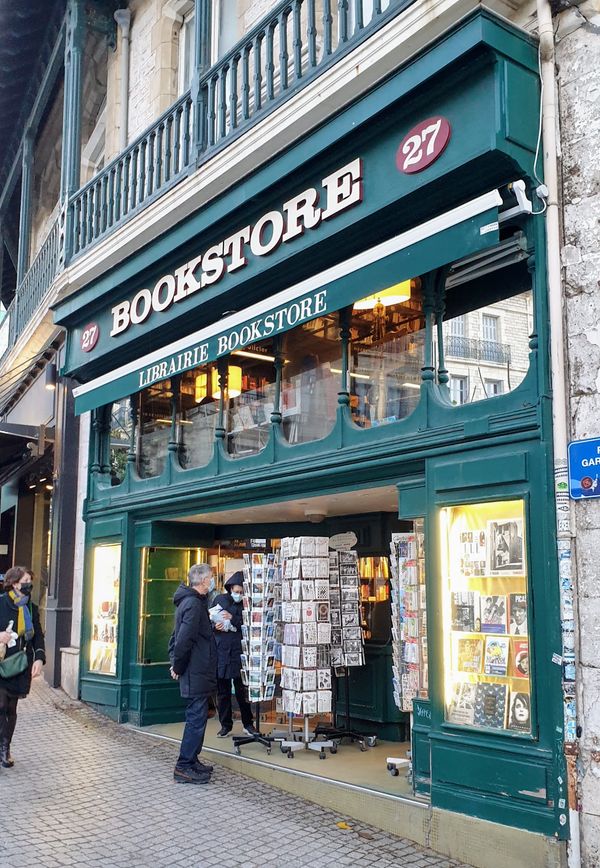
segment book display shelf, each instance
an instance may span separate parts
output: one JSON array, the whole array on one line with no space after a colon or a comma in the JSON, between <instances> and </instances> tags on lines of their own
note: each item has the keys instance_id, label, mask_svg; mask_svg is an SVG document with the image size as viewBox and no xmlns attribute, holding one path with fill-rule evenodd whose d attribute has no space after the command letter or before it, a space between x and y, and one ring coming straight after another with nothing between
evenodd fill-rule
<instances>
[{"instance_id":1,"label":"book display shelf","mask_svg":"<svg viewBox=\"0 0 600 868\"><path fill-rule=\"evenodd\" d=\"M448 508L441 511L441 532L445 676L445 716L448 723L526 734L531 734L531 693L528 628L530 616L526 555L524 541L524 503L520 500L482 503Z\"/></svg>"}]
</instances>

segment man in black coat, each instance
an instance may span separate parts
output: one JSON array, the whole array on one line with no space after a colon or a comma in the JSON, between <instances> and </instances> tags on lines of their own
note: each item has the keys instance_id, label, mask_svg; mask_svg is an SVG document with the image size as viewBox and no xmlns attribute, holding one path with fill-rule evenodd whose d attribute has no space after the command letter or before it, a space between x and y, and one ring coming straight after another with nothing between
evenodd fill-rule
<instances>
[{"instance_id":1,"label":"man in black coat","mask_svg":"<svg viewBox=\"0 0 600 868\"><path fill-rule=\"evenodd\" d=\"M255 735L253 716L246 689L241 679L241 663L242 645L241 634L243 605L242 601L243 591L243 572L235 572L225 583L226 593L218 596L214 599L213 605L219 605L231 616L229 620L230 629L218 631L215 637L217 645L217 695L218 712L221 728L216 736L225 737L231 732L233 724L231 686L232 681L240 710L244 732L249 735Z\"/></svg>"},{"instance_id":2,"label":"man in black coat","mask_svg":"<svg viewBox=\"0 0 600 868\"><path fill-rule=\"evenodd\" d=\"M179 680L181 697L187 700L185 726L174 776L175 782L199 784L209 782L212 766L199 762L198 755L202 748L208 715L209 699L217 687L217 656L215 640L208 612L207 596L214 587L211 567L205 563L191 566L188 575L189 586L182 583L175 593L174 602L176 607L175 628L169 644L172 677Z\"/></svg>"}]
</instances>

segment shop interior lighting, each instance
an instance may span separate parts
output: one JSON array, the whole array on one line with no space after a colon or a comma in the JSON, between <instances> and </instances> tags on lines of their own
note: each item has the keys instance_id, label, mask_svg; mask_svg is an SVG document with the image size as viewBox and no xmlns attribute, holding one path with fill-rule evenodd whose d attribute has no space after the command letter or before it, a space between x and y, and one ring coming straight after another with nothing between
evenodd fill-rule
<instances>
[{"instance_id":1,"label":"shop interior lighting","mask_svg":"<svg viewBox=\"0 0 600 868\"><path fill-rule=\"evenodd\" d=\"M361 379L369 380L371 379L370 375L356 372L348 372L349 376L354 378ZM330 368L330 372L336 374L341 374L343 370L335 368Z\"/></svg>"},{"instance_id":2,"label":"shop interior lighting","mask_svg":"<svg viewBox=\"0 0 600 868\"><path fill-rule=\"evenodd\" d=\"M408 388L417 390L420 389L420 384L409 382L405 382L401 384L402 389L403 388Z\"/></svg>"},{"instance_id":3,"label":"shop interior lighting","mask_svg":"<svg viewBox=\"0 0 600 868\"><path fill-rule=\"evenodd\" d=\"M227 388L226 386L227 398L233 398L238 397L242 391L242 368L235 365L229 365L227 371L226 378ZM220 399L221 393L219 382L219 375L218 370L215 366L211 373L211 394L213 398Z\"/></svg>"},{"instance_id":4,"label":"shop interior lighting","mask_svg":"<svg viewBox=\"0 0 600 868\"><path fill-rule=\"evenodd\" d=\"M199 403L207 397L208 397L208 373L200 373L195 377L194 388L195 403Z\"/></svg>"},{"instance_id":5,"label":"shop interior lighting","mask_svg":"<svg viewBox=\"0 0 600 868\"><path fill-rule=\"evenodd\" d=\"M395 305L409 300L411 296L411 280L406 280L380 291L380 292L367 296L354 303L353 310L373 310L377 304L381 304L385 307Z\"/></svg>"},{"instance_id":6,"label":"shop interior lighting","mask_svg":"<svg viewBox=\"0 0 600 868\"><path fill-rule=\"evenodd\" d=\"M53 485L51 484L46 484L45 487L46 490L49 491L53 491Z\"/></svg>"},{"instance_id":7,"label":"shop interior lighting","mask_svg":"<svg viewBox=\"0 0 600 868\"><path fill-rule=\"evenodd\" d=\"M238 356L249 358L262 360L270 362L274 362L275 358L274 356L253 351L247 350L236 350L231 354Z\"/></svg>"}]
</instances>

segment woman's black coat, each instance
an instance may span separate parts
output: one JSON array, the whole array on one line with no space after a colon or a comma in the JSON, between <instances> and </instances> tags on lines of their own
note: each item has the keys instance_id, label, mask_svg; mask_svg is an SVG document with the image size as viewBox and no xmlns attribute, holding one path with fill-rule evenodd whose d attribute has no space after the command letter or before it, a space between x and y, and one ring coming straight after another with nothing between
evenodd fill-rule
<instances>
[{"instance_id":1,"label":"woman's black coat","mask_svg":"<svg viewBox=\"0 0 600 868\"><path fill-rule=\"evenodd\" d=\"M230 623L235 627L237 631L216 631L215 636L217 647L217 674L219 679L234 679L239 677L241 669L242 635L241 631L243 602L236 603L229 594L225 593L217 596L211 605L219 605L232 615Z\"/></svg>"},{"instance_id":2,"label":"woman's black coat","mask_svg":"<svg viewBox=\"0 0 600 868\"><path fill-rule=\"evenodd\" d=\"M40 660L45 664L45 641L39 617L39 609L35 604L29 603L34 630L34 637L25 644L29 666L22 672L11 678L7 679L0 677L0 688L21 698L26 696L30 692L32 667L34 660ZM18 608L8 594L9 593L0 594L0 631L5 631L9 623L13 620L13 629L16 633L18 621ZM21 637L12 648L7 648L6 657L10 657L23 648L23 639Z\"/></svg>"},{"instance_id":3,"label":"woman's black coat","mask_svg":"<svg viewBox=\"0 0 600 868\"><path fill-rule=\"evenodd\" d=\"M179 677L180 692L183 699L213 694L216 690L217 654L213 631L208 612L207 596L200 595L192 588L182 584L175 593L174 600L176 607L175 628L169 644L169 656L173 670Z\"/></svg>"}]
</instances>

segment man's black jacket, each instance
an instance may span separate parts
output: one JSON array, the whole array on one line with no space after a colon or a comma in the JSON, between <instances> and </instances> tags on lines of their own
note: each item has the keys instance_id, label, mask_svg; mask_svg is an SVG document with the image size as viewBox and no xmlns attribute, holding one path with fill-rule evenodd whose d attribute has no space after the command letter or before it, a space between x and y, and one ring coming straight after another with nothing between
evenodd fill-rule
<instances>
[{"instance_id":1,"label":"man's black jacket","mask_svg":"<svg viewBox=\"0 0 600 868\"><path fill-rule=\"evenodd\" d=\"M216 691L217 653L212 626L209 619L207 597L199 594L193 589L183 584L175 591L174 600L176 608L175 628L169 644L169 656L173 670L179 677L180 690L182 698L190 698L210 694Z\"/></svg>"}]
</instances>

